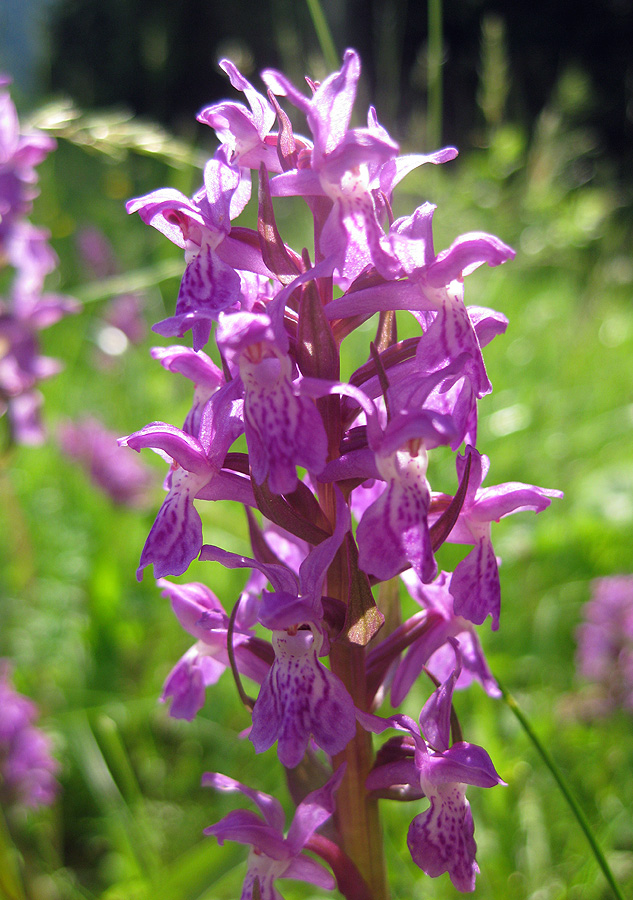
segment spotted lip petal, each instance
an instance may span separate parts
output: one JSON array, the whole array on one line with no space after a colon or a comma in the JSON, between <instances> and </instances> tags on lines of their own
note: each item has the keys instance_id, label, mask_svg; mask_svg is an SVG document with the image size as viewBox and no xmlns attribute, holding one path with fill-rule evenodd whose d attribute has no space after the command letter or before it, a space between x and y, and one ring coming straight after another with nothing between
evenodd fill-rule
<instances>
[{"instance_id":1,"label":"spotted lip petal","mask_svg":"<svg viewBox=\"0 0 633 900\"><path fill-rule=\"evenodd\" d=\"M253 726L249 736L257 752L263 752L277 741L279 758L285 767L292 768L299 764L305 753L311 734L319 747L331 756L340 752L355 735L355 714L353 701L339 678L323 666L317 658L323 639L315 628L293 632L273 630L273 645L275 652L275 661L262 687L253 710Z\"/></svg>"}]
</instances>

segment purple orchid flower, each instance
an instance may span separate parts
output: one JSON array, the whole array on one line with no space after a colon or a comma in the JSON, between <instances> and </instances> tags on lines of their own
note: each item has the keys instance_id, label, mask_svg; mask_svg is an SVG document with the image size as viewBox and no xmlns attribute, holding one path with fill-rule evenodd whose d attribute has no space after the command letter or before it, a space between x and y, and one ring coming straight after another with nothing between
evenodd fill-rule
<instances>
[{"instance_id":1,"label":"purple orchid flower","mask_svg":"<svg viewBox=\"0 0 633 900\"><path fill-rule=\"evenodd\" d=\"M386 204L391 204L393 190L405 176L415 169L422 165L429 164L437 165L446 163L456 158L458 154L457 148L449 146L428 154L408 154L391 158L377 168L372 174L370 185L377 209L386 208ZM368 114L368 129L388 140L391 140L387 132L378 122L375 108L370 106Z\"/></svg>"},{"instance_id":2,"label":"purple orchid flower","mask_svg":"<svg viewBox=\"0 0 633 900\"><path fill-rule=\"evenodd\" d=\"M354 50L346 50L341 71L334 73L317 87L312 97L308 98L296 89L282 73L271 70L262 73L262 77L274 94L285 96L305 114L314 139L314 145L309 156L309 164L279 175L271 183L272 196L328 197L332 202L332 207L321 228L319 246L322 257L330 259L332 270L337 269L339 285L347 287L362 270L372 263L385 277L392 277L397 270L397 263L379 221L372 191L372 177L390 160L396 157L398 148L384 130L373 125L366 129L348 129L360 73L360 60Z\"/></svg>"},{"instance_id":3,"label":"purple orchid flower","mask_svg":"<svg viewBox=\"0 0 633 900\"><path fill-rule=\"evenodd\" d=\"M349 453L328 464L319 477L325 481L347 478L380 479L386 483L383 490L376 488L377 497L364 509L356 533L359 550L359 567L380 580L387 580L411 565L422 580L429 581L436 575L436 565L431 546L427 517L431 496L427 479L428 449L450 443L453 435L453 424L450 418L422 410L399 413L381 429L376 415L368 418L367 431L369 446Z\"/></svg>"},{"instance_id":4,"label":"purple orchid flower","mask_svg":"<svg viewBox=\"0 0 633 900\"><path fill-rule=\"evenodd\" d=\"M237 90L243 92L250 106L250 112L243 104L225 101L213 105L202 110L197 116L197 120L213 128L222 145L227 161L233 166L245 167L258 170L263 161L268 172L282 172L277 152L277 135L270 135L276 116L275 111L267 99L257 91L230 60L224 59L218 64L228 76L232 86Z\"/></svg>"},{"instance_id":5,"label":"purple orchid flower","mask_svg":"<svg viewBox=\"0 0 633 900\"><path fill-rule=\"evenodd\" d=\"M445 390L465 375L470 381L475 395L479 399L491 390L476 330L464 304L463 277L484 263L494 267L514 257L514 251L494 236L479 232L463 235L454 242L449 249L434 256L430 222L434 208L427 204L406 220L398 220L392 230L398 238L395 245L405 279L347 293L327 304L326 313L330 320L360 315L364 316L387 310L408 310L418 319L424 332L418 344L416 372L420 378L447 368L452 376L440 389ZM453 372L451 365L457 358L462 360L462 368Z\"/></svg>"},{"instance_id":6,"label":"purple orchid flower","mask_svg":"<svg viewBox=\"0 0 633 900\"><path fill-rule=\"evenodd\" d=\"M257 895L263 900L284 900L273 883L280 878L289 878L304 881L329 890L335 887L334 878L323 866L302 852L315 832L334 812L334 795L343 777L345 766L340 766L323 787L308 794L297 808L286 837L283 832L285 816L280 803L268 794L252 789L233 779L218 773L205 773L201 783L220 791L240 791L257 805L263 817L247 810L235 810L213 825L205 829L204 834L215 836L219 843L230 840L251 846L247 873L239 900L253 900ZM254 894L256 882L258 886L258 894Z\"/></svg>"},{"instance_id":7,"label":"purple orchid flower","mask_svg":"<svg viewBox=\"0 0 633 900\"><path fill-rule=\"evenodd\" d=\"M277 741L279 758L285 767L292 768L300 764L311 736L326 753L333 756L342 750L355 734L355 714L352 700L339 678L321 663L317 657L329 653L329 640L321 621L323 613L321 594L326 573L351 524L350 514L341 494L337 490L337 518L334 533L311 550L301 564L298 578L290 568L277 564L266 564L205 544L199 559L218 561L228 567L253 567L265 574L275 592L264 592L258 618L260 623L271 630L275 660L263 684L253 710L253 721L250 738L257 752L263 752Z\"/></svg>"},{"instance_id":8,"label":"purple orchid flower","mask_svg":"<svg viewBox=\"0 0 633 900\"><path fill-rule=\"evenodd\" d=\"M487 663L477 634L471 622L455 614L453 609L454 601L451 591L451 573L441 572L432 584L422 584L413 571L409 570L400 575L412 598L427 611L418 613L402 626L403 631L409 630L429 619L428 612L433 612L433 623L430 629L423 629L420 639L412 643L396 669L391 686L390 702L395 708L401 704L424 667L428 668L441 682L447 680L454 666L454 653L447 640L454 637L459 643L462 666L461 674L455 684L456 688L465 688L475 679L479 681L490 696L495 698L501 696L499 689Z\"/></svg>"},{"instance_id":9,"label":"purple orchid flower","mask_svg":"<svg viewBox=\"0 0 633 900\"><path fill-rule=\"evenodd\" d=\"M244 429L248 446L251 471L256 484L261 484L267 477L270 490L275 494L291 493L297 486L296 466L302 466L317 475L325 465L327 450L327 440L322 420L313 401L301 393L301 383L294 382L292 361L277 338L269 315L243 312L237 314L221 316L216 339L230 362L237 363L244 390Z\"/></svg>"},{"instance_id":10,"label":"purple orchid flower","mask_svg":"<svg viewBox=\"0 0 633 900\"><path fill-rule=\"evenodd\" d=\"M462 479L468 455L471 454L471 468L467 493L457 522L448 538L448 542L474 544L474 549L459 563L451 579L451 592L454 598L455 615L463 617L476 624L482 624L488 615L492 615L492 629L497 630L499 625L500 605L500 586L497 559L491 542L491 523L511 514L528 510L538 513L548 507L552 499L563 497L561 491L515 482L506 483L488 488L480 487L489 469L489 459L468 445L463 455L457 457L457 478Z\"/></svg>"},{"instance_id":11,"label":"purple orchid flower","mask_svg":"<svg viewBox=\"0 0 633 900\"><path fill-rule=\"evenodd\" d=\"M6 87L10 81L4 77L0 77L0 248L4 250L4 243L17 222L30 212L33 198L37 195L35 168L57 145L53 139L42 133L25 134L21 132L19 120L15 106Z\"/></svg>"},{"instance_id":12,"label":"purple orchid flower","mask_svg":"<svg viewBox=\"0 0 633 900\"><path fill-rule=\"evenodd\" d=\"M205 165L205 186L191 200L174 189L163 189L127 202L128 213L138 212L144 221L152 225L185 250L186 267L180 288L175 315L154 326L154 331L167 336L181 336L191 328L194 349L199 350L208 342L211 328L221 311L239 308L242 298L240 277L233 264L237 262L241 269L251 269L260 274L269 274L261 259L261 252L247 252L246 245L229 236L231 220L240 213L249 199L250 181L245 192L243 171L219 159L212 159Z\"/></svg>"},{"instance_id":13,"label":"purple orchid flower","mask_svg":"<svg viewBox=\"0 0 633 900\"><path fill-rule=\"evenodd\" d=\"M196 436L200 430L202 414L207 403L213 395L224 383L224 375L207 354L202 351L195 351L187 347L177 345L168 347L155 347L150 351L153 358L158 360L165 369L172 372L178 372L192 381L195 386L192 405L183 425L183 431Z\"/></svg>"},{"instance_id":14,"label":"purple orchid flower","mask_svg":"<svg viewBox=\"0 0 633 900\"><path fill-rule=\"evenodd\" d=\"M233 499L251 506L255 504L249 479L235 472L222 471L226 451L243 430L241 415L241 401L235 397L235 384L232 382L217 391L207 403L200 419L200 429L197 437L166 423L153 423L118 442L139 451L145 447L154 449L170 462L172 467L168 480L168 492L149 534L142 552L136 578L141 579L143 570L148 564L153 564L155 577L183 574L202 548L202 523L192 501L196 498L212 500Z\"/></svg>"},{"instance_id":15,"label":"purple orchid flower","mask_svg":"<svg viewBox=\"0 0 633 900\"><path fill-rule=\"evenodd\" d=\"M157 583L171 603L174 612L183 628L198 640L182 657L166 679L160 699L164 702L171 698L170 716L191 721L204 704L206 687L216 683L229 664L227 645L229 618L215 594L201 583L175 584L161 578ZM272 657L267 644L255 636L256 609L253 604L265 584L265 578L260 572L254 572L241 595L233 632L233 648L238 671L261 685L270 667Z\"/></svg>"},{"instance_id":16,"label":"purple orchid flower","mask_svg":"<svg viewBox=\"0 0 633 900\"><path fill-rule=\"evenodd\" d=\"M579 674L601 687L600 706L602 712L609 712L619 706L633 712L633 575L616 575L594 580L591 585L591 598L582 611L582 621L576 632L578 644L576 658Z\"/></svg>"},{"instance_id":17,"label":"purple orchid flower","mask_svg":"<svg viewBox=\"0 0 633 900\"><path fill-rule=\"evenodd\" d=\"M65 315L79 311L79 304L71 298L62 295L42 292L45 278L55 267L58 259L48 244L48 233L25 222L15 224L7 239L7 254L16 271L8 302L0 301L0 341L2 348L0 359L0 415L8 411L13 439L25 444L41 444L46 437L40 414L42 398L36 388L38 382L58 373L62 367L59 361L40 355L37 333L59 321Z\"/></svg>"},{"instance_id":18,"label":"purple orchid flower","mask_svg":"<svg viewBox=\"0 0 633 900\"><path fill-rule=\"evenodd\" d=\"M342 751L355 734L355 714L353 701L340 679L317 659L329 651L326 635L311 606L288 594L272 594L264 592L260 622L271 630L275 660L263 684L253 710L253 720L250 738L257 752L263 752L277 742L279 759L288 769L297 766L304 756L310 737L331 757Z\"/></svg>"},{"instance_id":19,"label":"purple orchid flower","mask_svg":"<svg viewBox=\"0 0 633 900\"><path fill-rule=\"evenodd\" d=\"M457 641L450 637L457 661L451 676L430 696L421 713L420 726L406 715L398 714L386 719L357 711L357 716L363 728L379 734L389 727L405 732L405 739L400 743L401 757L376 766L367 778L367 790L388 791L398 787L402 794L413 799L425 796L430 802L429 809L413 818L408 832L407 843L413 860L428 876L437 877L447 871L454 886L463 893L473 891L478 868L475 857L474 825L466 793L466 785L489 787L504 783L497 773L488 754L482 747L464 742L458 742L450 746L450 713L453 689L462 669Z\"/></svg>"},{"instance_id":20,"label":"purple orchid flower","mask_svg":"<svg viewBox=\"0 0 633 900\"><path fill-rule=\"evenodd\" d=\"M376 466L380 476L386 483L386 488L362 516L357 529L360 568L381 580L388 580L410 564L423 581L431 580L437 571L431 544L427 519L430 501L430 489L426 476L428 461L427 447L436 445L445 436L438 433L437 423L429 421L429 417L422 415L394 420L387 426L385 437L376 453Z\"/></svg>"}]
</instances>

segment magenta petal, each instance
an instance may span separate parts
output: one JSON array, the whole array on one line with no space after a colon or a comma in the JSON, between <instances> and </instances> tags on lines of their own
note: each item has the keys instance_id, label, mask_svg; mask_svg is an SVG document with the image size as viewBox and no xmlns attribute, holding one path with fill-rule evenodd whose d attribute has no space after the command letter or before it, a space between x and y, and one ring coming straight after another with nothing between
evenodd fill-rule
<instances>
[{"instance_id":1,"label":"magenta petal","mask_svg":"<svg viewBox=\"0 0 633 900\"><path fill-rule=\"evenodd\" d=\"M202 351L197 352L188 347L175 345L167 347L153 347L150 352L153 358L158 360L168 371L177 372L183 375L198 385L203 385L212 391L220 387L224 382L224 377L222 372L208 356Z\"/></svg>"},{"instance_id":2,"label":"magenta petal","mask_svg":"<svg viewBox=\"0 0 633 900\"><path fill-rule=\"evenodd\" d=\"M368 790L390 789L400 785L414 785L419 782L419 776L417 768L413 759L404 759L378 766L371 771L366 781L366 786ZM425 796L420 788L420 797Z\"/></svg>"},{"instance_id":3,"label":"magenta petal","mask_svg":"<svg viewBox=\"0 0 633 900\"><path fill-rule=\"evenodd\" d=\"M138 212L144 222L154 227L166 236L171 242L184 249L185 243L180 222L190 218L200 225L204 225L204 219L200 212L190 199L176 189L168 188L162 188L139 198L133 199L127 202L126 209L128 213ZM175 211L181 215L175 216L169 215Z\"/></svg>"},{"instance_id":4,"label":"magenta petal","mask_svg":"<svg viewBox=\"0 0 633 900\"><path fill-rule=\"evenodd\" d=\"M278 800L265 792L250 788L246 785L220 773L205 773L202 778L202 785L211 787L218 791L227 792L239 791L253 801L261 811L268 825L281 832L284 826L285 816L283 809Z\"/></svg>"},{"instance_id":5,"label":"magenta petal","mask_svg":"<svg viewBox=\"0 0 633 900\"><path fill-rule=\"evenodd\" d=\"M298 590L298 582L294 573L285 566L278 564L260 564L256 560L233 553L212 545L204 545L200 554L200 560L216 561L228 568L255 568L264 573L275 591L289 593L296 597Z\"/></svg>"},{"instance_id":6,"label":"magenta petal","mask_svg":"<svg viewBox=\"0 0 633 900\"><path fill-rule=\"evenodd\" d=\"M497 630L499 625L500 605L500 586L497 561L489 535L478 540L473 549L458 565L451 580L451 592L454 598L454 611L456 616L462 616L477 625L482 624L488 615L492 616L492 630Z\"/></svg>"},{"instance_id":7,"label":"magenta petal","mask_svg":"<svg viewBox=\"0 0 633 900\"><path fill-rule=\"evenodd\" d=\"M449 873L452 882L457 889L464 892L472 892L475 887L475 876L480 871L475 860L476 846L474 838L474 826L469 805L460 786L453 783L431 798L431 806L428 811L415 817L409 829L407 843L413 860L429 877L437 877L445 872Z\"/></svg>"},{"instance_id":8,"label":"magenta petal","mask_svg":"<svg viewBox=\"0 0 633 900\"><path fill-rule=\"evenodd\" d=\"M435 784L455 782L473 785L486 788L505 784L496 771L491 759L486 750L480 746L464 742L458 742L453 745L439 757L431 757L432 774L428 777Z\"/></svg>"},{"instance_id":9,"label":"magenta petal","mask_svg":"<svg viewBox=\"0 0 633 900\"><path fill-rule=\"evenodd\" d=\"M204 834L214 836L221 845L225 840L229 840L253 846L263 855L271 859L279 860L288 859L290 854L283 837L276 829L266 824L253 812L246 810L235 810L213 825L204 829Z\"/></svg>"},{"instance_id":10,"label":"magenta petal","mask_svg":"<svg viewBox=\"0 0 633 900\"><path fill-rule=\"evenodd\" d=\"M355 715L353 702L340 680L317 660L312 633L299 630L294 636L283 632L274 632L275 662L261 689L253 711L253 725L249 737L258 753L268 749L277 739L279 759L285 767L292 768L299 764L305 752L311 734L322 749L331 756L342 750L355 734Z\"/></svg>"},{"instance_id":11,"label":"magenta petal","mask_svg":"<svg viewBox=\"0 0 633 900\"><path fill-rule=\"evenodd\" d=\"M468 306L467 310L476 332L481 347L485 346L497 335L504 334L509 323L506 316L494 310L482 307Z\"/></svg>"},{"instance_id":12,"label":"magenta petal","mask_svg":"<svg viewBox=\"0 0 633 900\"><path fill-rule=\"evenodd\" d=\"M205 702L205 688L217 681L226 668L225 664L208 656L200 655L195 645L183 656L169 674L164 684L160 699L164 702L171 700L169 715L174 718L192 721Z\"/></svg>"},{"instance_id":13,"label":"magenta petal","mask_svg":"<svg viewBox=\"0 0 633 900\"><path fill-rule=\"evenodd\" d=\"M438 616L434 625L419 639L410 647L398 666L391 687L390 701L393 707L400 706L432 655L445 643L448 629L448 623ZM424 616L420 612L418 616Z\"/></svg>"},{"instance_id":14,"label":"magenta petal","mask_svg":"<svg viewBox=\"0 0 633 900\"><path fill-rule=\"evenodd\" d=\"M329 890L333 890L336 885L335 879L329 871L320 863L304 854L301 854L293 859L283 874L283 879L291 879L303 881L323 888Z\"/></svg>"},{"instance_id":15,"label":"magenta petal","mask_svg":"<svg viewBox=\"0 0 633 900\"><path fill-rule=\"evenodd\" d=\"M419 485L402 485L391 483L375 502L366 510L358 526L357 535L359 550L359 566L364 571L380 580L387 580L411 565L423 581L431 580L435 574L436 566L431 546L427 517L429 497L426 491Z\"/></svg>"},{"instance_id":16,"label":"magenta petal","mask_svg":"<svg viewBox=\"0 0 633 900\"><path fill-rule=\"evenodd\" d=\"M181 575L186 571L189 565L198 555L202 547L202 523L193 503L196 485L186 486L186 475L180 483L171 489L161 507L144 546L136 578L141 579L143 568L153 563L155 577L160 578L166 575Z\"/></svg>"},{"instance_id":17,"label":"magenta petal","mask_svg":"<svg viewBox=\"0 0 633 900\"><path fill-rule=\"evenodd\" d=\"M542 488L531 485L513 482L509 482L493 487L482 489L477 498L475 514L478 519L486 521L497 521L510 514L517 512L528 511L541 512L550 505L552 499L563 498L563 493L557 490Z\"/></svg>"},{"instance_id":18,"label":"magenta petal","mask_svg":"<svg viewBox=\"0 0 633 900\"><path fill-rule=\"evenodd\" d=\"M182 627L197 639L208 642L210 627L210 619L216 622L218 627L224 627L225 632L228 625L228 617L215 594L205 585L195 582L184 584L178 584L169 582L164 579L159 579L157 586L162 589L163 596L170 599L172 608Z\"/></svg>"},{"instance_id":19,"label":"magenta petal","mask_svg":"<svg viewBox=\"0 0 633 900\"><path fill-rule=\"evenodd\" d=\"M345 534L351 529L351 518L349 509L339 489L335 486L336 506L336 525L333 534L311 550L300 566L300 577L302 593L313 598L315 602L320 604L322 586L326 576L327 571L343 541Z\"/></svg>"},{"instance_id":20,"label":"magenta petal","mask_svg":"<svg viewBox=\"0 0 633 900\"><path fill-rule=\"evenodd\" d=\"M325 785L321 788L308 794L298 806L287 836L287 840L294 853L298 853L305 845L316 829L328 819L334 811L334 794L342 780L346 767L344 763L334 773Z\"/></svg>"},{"instance_id":21,"label":"magenta petal","mask_svg":"<svg viewBox=\"0 0 633 900\"><path fill-rule=\"evenodd\" d=\"M516 252L494 236L481 232L474 232L460 236L447 250L441 252L429 267L426 276L428 283L435 287L446 286L452 281L472 271L480 265L486 263L491 266L496 266L514 257Z\"/></svg>"},{"instance_id":22,"label":"magenta petal","mask_svg":"<svg viewBox=\"0 0 633 900\"><path fill-rule=\"evenodd\" d=\"M245 401L245 430L253 477L259 485L268 477L268 486L273 494L283 494L293 491L297 485L296 465L302 466L317 475L324 466L327 453L327 441L322 420L314 404L310 399L299 396L293 391L290 382L280 381L275 385L252 389L247 393Z\"/></svg>"},{"instance_id":23,"label":"magenta petal","mask_svg":"<svg viewBox=\"0 0 633 900\"><path fill-rule=\"evenodd\" d=\"M225 500L231 500L252 507L257 507L250 478L230 471L220 471L209 481L204 484L196 494L196 498L210 501Z\"/></svg>"},{"instance_id":24,"label":"magenta petal","mask_svg":"<svg viewBox=\"0 0 633 900\"><path fill-rule=\"evenodd\" d=\"M212 471L203 448L199 441L194 437L175 427L161 422L156 422L148 425L137 432L119 440L119 444L129 446L138 452L143 448L161 449L187 471L198 474L211 474Z\"/></svg>"},{"instance_id":25,"label":"magenta petal","mask_svg":"<svg viewBox=\"0 0 633 900\"><path fill-rule=\"evenodd\" d=\"M446 681L441 684L432 694L422 708L419 719L421 731L427 742L437 750L445 751L449 748L451 724L452 698L455 684L461 672L461 657L454 638L449 637L455 656L455 666Z\"/></svg>"}]
</instances>

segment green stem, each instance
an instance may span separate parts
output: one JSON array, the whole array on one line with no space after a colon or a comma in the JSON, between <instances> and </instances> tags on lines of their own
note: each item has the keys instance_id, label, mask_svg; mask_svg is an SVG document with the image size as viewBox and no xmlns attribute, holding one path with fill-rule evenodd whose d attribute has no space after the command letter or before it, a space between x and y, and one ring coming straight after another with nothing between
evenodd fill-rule
<instances>
[{"instance_id":1,"label":"green stem","mask_svg":"<svg viewBox=\"0 0 633 900\"><path fill-rule=\"evenodd\" d=\"M429 149L439 147L441 143L442 133L443 84L442 80L443 42L442 0L428 0L428 44L427 67L428 98L427 121L427 138Z\"/></svg>"},{"instance_id":2,"label":"green stem","mask_svg":"<svg viewBox=\"0 0 633 900\"><path fill-rule=\"evenodd\" d=\"M306 1L324 59L328 69L333 71L339 68L340 62L329 27L324 13L319 0L306 0Z\"/></svg>"},{"instance_id":3,"label":"green stem","mask_svg":"<svg viewBox=\"0 0 633 900\"><path fill-rule=\"evenodd\" d=\"M500 689L505 702L517 719L550 771L589 843L597 862L601 869L615 896L619 900L624 900L624 896L616 882L605 856L594 835L589 822L579 803L574 796L561 771L548 751L536 734L531 724L513 696L509 694L497 680Z\"/></svg>"}]
</instances>

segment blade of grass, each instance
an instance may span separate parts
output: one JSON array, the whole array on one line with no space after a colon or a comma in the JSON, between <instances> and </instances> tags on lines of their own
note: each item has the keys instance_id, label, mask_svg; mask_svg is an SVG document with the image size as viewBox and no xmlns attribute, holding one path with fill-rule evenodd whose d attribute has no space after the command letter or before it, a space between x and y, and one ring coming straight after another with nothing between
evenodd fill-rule
<instances>
[{"instance_id":1,"label":"blade of grass","mask_svg":"<svg viewBox=\"0 0 633 900\"><path fill-rule=\"evenodd\" d=\"M147 842L132 811L126 802L115 780L98 743L87 715L76 713L68 726L69 741L88 787L103 814L115 830L113 837L117 843L117 848L132 864L138 877L151 882L154 864L154 860L148 849Z\"/></svg>"},{"instance_id":2,"label":"blade of grass","mask_svg":"<svg viewBox=\"0 0 633 900\"><path fill-rule=\"evenodd\" d=\"M327 21L319 0L306 0L308 8L325 62L328 68L333 71L340 67L340 62Z\"/></svg>"},{"instance_id":3,"label":"blade of grass","mask_svg":"<svg viewBox=\"0 0 633 900\"><path fill-rule=\"evenodd\" d=\"M0 900L25 900L25 895L18 867L18 853L13 844L0 806Z\"/></svg>"},{"instance_id":4,"label":"blade of grass","mask_svg":"<svg viewBox=\"0 0 633 900\"><path fill-rule=\"evenodd\" d=\"M442 77L443 55L443 33L442 0L428 0L428 45L427 68L428 97L427 120L427 138L429 149L441 146L442 128L443 84Z\"/></svg>"},{"instance_id":5,"label":"blade of grass","mask_svg":"<svg viewBox=\"0 0 633 900\"><path fill-rule=\"evenodd\" d=\"M68 290L76 299L85 304L98 301L121 294L144 290L171 278L180 277L184 269L184 263L182 259L175 260L171 259L162 261L152 266L127 272L123 274L74 288Z\"/></svg>"},{"instance_id":6,"label":"blade of grass","mask_svg":"<svg viewBox=\"0 0 633 900\"><path fill-rule=\"evenodd\" d=\"M625 899L615 879L604 854L597 841L590 824L583 810L566 781L560 769L547 749L537 735L533 727L513 696L507 692L497 679L504 701L516 718L548 768L589 843L595 858L603 873L617 900Z\"/></svg>"}]
</instances>

